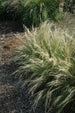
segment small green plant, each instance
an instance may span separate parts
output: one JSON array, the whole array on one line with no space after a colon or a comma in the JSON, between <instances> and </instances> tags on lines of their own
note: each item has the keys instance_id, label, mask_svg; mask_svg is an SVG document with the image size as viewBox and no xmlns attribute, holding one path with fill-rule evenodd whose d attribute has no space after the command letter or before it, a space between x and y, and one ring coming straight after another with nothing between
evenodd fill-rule
<instances>
[{"instance_id":1,"label":"small green plant","mask_svg":"<svg viewBox=\"0 0 75 113\"><path fill-rule=\"evenodd\" d=\"M75 102L75 38L74 38L59 28L57 30L54 25L55 24L50 24L46 22L45 23L41 23L43 24L38 28L33 29L31 32L26 28L27 31L26 31L25 35L26 41L25 41L23 46L21 46L18 50L18 55L17 55L15 60L19 63L20 66L17 72L21 74L26 83L28 80L30 88L30 92L32 92L32 94L36 94L37 95L34 102L36 106L41 99L42 104L43 103L45 103L45 112L50 113L64 113L64 109L67 108L67 113L69 113L69 109L71 110L71 113L74 111L74 107L69 105L75 105L74 100ZM70 106L70 107L68 110L68 106Z\"/></svg>"}]
</instances>

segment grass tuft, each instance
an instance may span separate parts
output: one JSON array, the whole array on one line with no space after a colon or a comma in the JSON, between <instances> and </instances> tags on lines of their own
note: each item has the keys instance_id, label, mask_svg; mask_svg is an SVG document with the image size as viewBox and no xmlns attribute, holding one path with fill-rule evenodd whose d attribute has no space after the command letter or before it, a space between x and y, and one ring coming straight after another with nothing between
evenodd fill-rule
<instances>
[{"instance_id":1,"label":"grass tuft","mask_svg":"<svg viewBox=\"0 0 75 113\"><path fill-rule=\"evenodd\" d=\"M36 28L31 31L31 33L27 28L26 31L25 36L26 40L23 45L18 49L18 53L16 61L18 61L20 65L19 70L18 68L18 73L23 76L24 80L29 82L30 88L30 93L31 91L33 95L34 94L36 93L35 104L37 105L40 100L41 100L42 103L45 103L45 112L54 113L60 113L64 112L65 107L67 107L67 113L68 113L68 105L69 107L70 103L74 103L75 99L75 38L71 36L65 31L59 28L57 30L54 24L51 24L47 22L42 23L39 28ZM71 106L70 105L71 112L73 112L71 108Z\"/></svg>"}]
</instances>

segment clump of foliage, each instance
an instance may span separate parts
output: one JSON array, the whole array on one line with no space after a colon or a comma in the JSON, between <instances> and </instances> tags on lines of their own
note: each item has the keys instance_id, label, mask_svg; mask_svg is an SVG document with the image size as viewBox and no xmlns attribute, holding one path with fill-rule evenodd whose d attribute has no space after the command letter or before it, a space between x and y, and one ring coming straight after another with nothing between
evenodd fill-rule
<instances>
[{"instance_id":1,"label":"clump of foliage","mask_svg":"<svg viewBox=\"0 0 75 113\"><path fill-rule=\"evenodd\" d=\"M21 20L22 19L21 16L21 11L19 9L19 3L18 1L15 5L15 1L13 0L8 1L10 0L5 1L7 0L3 0L1 1L0 2L0 20Z\"/></svg>"},{"instance_id":2,"label":"clump of foliage","mask_svg":"<svg viewBox=\"0 0 75 113\"><path fill-rule=\"evenodd\" d=\"M22 24L25 24L28 28L29 26L29 28L33 26L36 27L34 26L39 26L40 23L45 21L46 20L51 20L59 22L61 20L62 20L63 15L64 17L64 13L60 12L59 9L60 3L62 3L61 0L17 0L19 1L12 0L8 1L10 0L5 1L7 0L3 0L1 1L0 2L0 20L22 20L20 21L24 23ZM73 4L75 4L74 0L64 0L64 6L60 6L62 7L64 12L67 12L65 11L69 12L74 13L75 5ZM15 2L17 2L16 6L15 3Z\"/></svg>"},{"instance_id":3,"label":"clump of foliage","mask_svg":"<svg viewBox=\"0 0 75 113\"><path fill-rule=\"evenodd\" d=\"M46 22L45 22L38 28L33 29L31 32L27 29L25 30L27 30L25 34L26 41L25 41L23 46L21 46L18 50L18 56L17 54L16 60L19 64L20 66L18 70L18 74L19 72L25 80L25 82L29 82L30 90L31 93L32 91L32 94L36 94L37 95L35 99L35 105L37 105L40 100L43 103L45 103L45 111L51 113L74 113L75 97L75 38L71 36L65 31L65 32L59 28L57 30L54 25L55 24L50 24Z\"/></svg>"},{"instance_id":4,"label":"clump of foliage","mask_svg":"<svg viewBox=\"0 0 75 113\"><path fill-rule=\"evenodd\" d=\"M14 5L13 6L12 8L12 2L13 4L14 0L7 1L7 2L4 0L5 1L1 1L0 4L0 12L1 12L0 14L1 18L6 20L7 19L16 20L21 19L24 24L28 27L31 27L32 25L34 26L38 26L41 22L46 20L49 19L56 20L56 18L55 18L59 11L58 12L59 8L59 3L60 3L59 1L51 0L18 0L18 4Z\"/></svg>"},{"instance_id":5,"label":"clump of foliage","mask_svg":"<svg viewBox=\"0 0 75 113\"><path fill-rule=\"evenodd\" d=\"M64 5L64 11L70 12L71 13L75 13L75 0L65 0Z\"/></svg>"},{"instance_id":6,"label":"clump of foliage","mask_svg":"<svg viewBox=\"0 0 75 113\"><path fill-rule=\"evenodd\" d=\"M0 1L0 19L3 19L3 17L6 13L6 9L9 3L7 4L8 3L4 4L2 3L4 2Z\"/></svg>"},{"instance_id":7,"label":"clump of foliage","mask_svg":"<svg viewBox=\"0 0 75 113\"><path fill-rule=\"evenodd\" d=\"M34 26L38 26L41 22L46 20L49 19L56 20L56 18L55 18L57 14L59 11L58 12L59 8L59 4L60 2L59 1L51 0L27 0L29 1L25 0L24 1L20 1L21 4L23 8L23 13L22 11L23 15L23 21L26 26L29 27L33 25Z\"/></svg>"}]
</instances>

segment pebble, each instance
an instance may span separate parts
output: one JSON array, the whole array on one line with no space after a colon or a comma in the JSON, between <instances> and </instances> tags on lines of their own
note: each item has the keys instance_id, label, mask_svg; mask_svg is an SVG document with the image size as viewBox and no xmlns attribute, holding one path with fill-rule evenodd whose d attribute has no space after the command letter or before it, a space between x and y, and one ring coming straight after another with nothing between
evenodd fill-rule
<instances>
[{"instance_id":1,"label":"pebble","mask_svg":"<svg viewBox=\"0 0 75 113\"><path fill-rule=\"evenodd\" d=\"M5 35L3 33L2 37L5 38Z\"/></svg>"},{"instance_id":2,"label":"pebble","mask_svg":"<svg viewBox=\"0 0 75 113\"><path fill-rule=\"evenodd\" d=\"M1 38L0 39L2 41L5 39Z\"/></svg>"},{"instance_id":3,"label":"pebble","mask_svg":"<svg viewBox=\"0 0 75 113\"><path fill-rule=\"evenodd\" d=\"M3 43L4 43L4 39L3 41L0 42Z\"/></svg>"}]
</instances>

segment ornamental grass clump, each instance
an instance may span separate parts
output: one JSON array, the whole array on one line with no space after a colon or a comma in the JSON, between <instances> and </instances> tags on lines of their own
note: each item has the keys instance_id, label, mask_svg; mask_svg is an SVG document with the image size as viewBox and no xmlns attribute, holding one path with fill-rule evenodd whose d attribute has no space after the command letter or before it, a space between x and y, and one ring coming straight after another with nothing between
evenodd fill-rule
<instances>
[{"instance_id":1,"label":"ornamental grass clump","mask_svg":"<svg viewBox=\"0 0 75 113\"><path fill-rule=\"evenodd\" d=\"M72 38L66 31L59 29L61 28L56 29L56 27L52 24L45 22L38 28L32 30L31 32L27 29L25 30L27 30L25 34L26 41L24 42L23 46L22 46L18 49L18 53L17 60L20 66L18 70L18 74L19 72L25 80L25 82L29 81L30 91L32 94L36 94L35 102L34 102L36 106L40 101L44 104L45 102L45 112L54 113L64 113L64 110L67 108L67 112L66 110L65 113L68 113L68 109L71 113L74 112L74 108L73 106L75 105L74 100L75 102L75 38Z\"/></svg>"}]
</instances>

